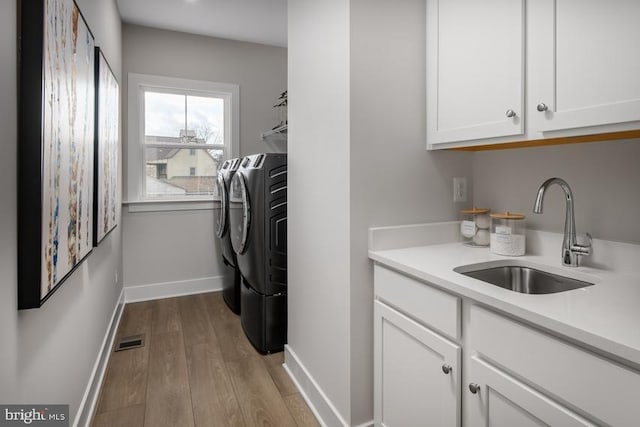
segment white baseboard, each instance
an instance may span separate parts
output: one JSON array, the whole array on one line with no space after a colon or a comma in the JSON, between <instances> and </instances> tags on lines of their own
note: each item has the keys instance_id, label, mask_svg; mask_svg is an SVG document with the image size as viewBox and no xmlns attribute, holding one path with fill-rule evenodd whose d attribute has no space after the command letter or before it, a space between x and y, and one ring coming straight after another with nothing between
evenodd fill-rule
<instances>
[{"instance_id":1,"label":"white baseboard","mask_svg":"<svg viewBox=\"0 0 640 427\"><path fill-rule=\"evenodd\" d=\"M324 427L329 426L339 426L348 427L349 425L341 415L301 362L297 356L289 346L285 344L285 359L284 368L289 375L320 424Z\"/></svg>"},{"instance_id":2,"label":"white baseboard","mask_svg":"<svg viewBox=\"0 0 640 427\"><path fill-rule=\"evenodd\" d=\"M120 294L100 349L86 389L82 399L74 421L72 425L75 427L82 426L88 427L95 409L106 370L116 334L117 329L121 318L124 306L124 288Z\"/></svg>"},{"instance_id":3,"label":"white baseboard","mask_svg":"<svg viewBox=\"0 0 640 427\"><path fill-rule=\"evenodd\" d=\"M170 282L164 282L144 285L124 287L125 299L126 303L188 295L222 290L222 276L215 276L189 280Z\"/></svg>"}]
</instances>

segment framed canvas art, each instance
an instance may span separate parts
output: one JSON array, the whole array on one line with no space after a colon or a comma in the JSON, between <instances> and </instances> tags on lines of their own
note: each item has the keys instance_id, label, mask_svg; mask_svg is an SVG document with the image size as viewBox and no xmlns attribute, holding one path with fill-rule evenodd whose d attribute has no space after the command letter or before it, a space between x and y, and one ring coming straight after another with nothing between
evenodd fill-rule
<instances>
[{"instance_id":1,"label":"framed canvas art","mask_svg":"<svg viewBox=\"0 0 640 427\"><path fill-rule=\"evenodd\" d=\"M96 110L95 123L94 169L94 246L98 245L118 224L120 215L118 185L120 148L119 127L119 85L101 50L96 47L95 54L95 75L96 95L95 106Z\"/></svg>"},{"instance_id":2,"label":"framed canvas art","mask_svg":"<svg viewBox=\"0 0 640 427\"><path fill-rule=\"evenodd\" d=\"M74 271L91 252L93 245L93 196L95 80L94 69L95 39L74 0L23 0L20 5L18 186L18 309L39 308Z\"/></svg>"}]
</instances>

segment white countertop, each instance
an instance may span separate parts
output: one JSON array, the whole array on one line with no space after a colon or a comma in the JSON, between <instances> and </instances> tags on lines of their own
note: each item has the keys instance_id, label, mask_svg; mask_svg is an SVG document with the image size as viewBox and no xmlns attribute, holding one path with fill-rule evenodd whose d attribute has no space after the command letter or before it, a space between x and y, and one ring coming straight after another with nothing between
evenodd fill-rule
<instances>
[{"instance_id":1,"label":"white countertop","mask_svg":"<svg viewBox=\"0 0 640 427\"><path fill-rule=\"evenodd\" d=\"M640 246L601 241L594 242L594 252L601 251L602 255L594 257L597 262L591 261L597 266L565 267L561 265L558 236L551 233L535 232L531 238L527 237L528 252L535 253L543 249L544 255L536 254L519 257L507 257L492 254L488 248L475 248L464 246L461 242L442 243L442 236L455 230L455 223L441 223L427 226L446 227L445 233L440 229L432 241L438 244L429 244L429 238L424 239L425 245L402 248L397 239L389 246L397 248L387 249L371 236L369 257L378 263L451 292L488 306L628 362L640 368L640 274L635 266L640 260ZM554 294L532 295L510 291L452 271L456 266L501 261L524 264L557 274L595 283L594 286ZM537 251L529 248L529 240L550 240L543 245L538 243ZM389 240L387 235L392 228L384 228L384 241ZM407 227L399 227L401 231L406 234ZM624 267L620 265L621 259L627 263ZM612 260L603 265L602 260ZM411 231L415 241L415 229Z\"/></svg>"}]
</instances>

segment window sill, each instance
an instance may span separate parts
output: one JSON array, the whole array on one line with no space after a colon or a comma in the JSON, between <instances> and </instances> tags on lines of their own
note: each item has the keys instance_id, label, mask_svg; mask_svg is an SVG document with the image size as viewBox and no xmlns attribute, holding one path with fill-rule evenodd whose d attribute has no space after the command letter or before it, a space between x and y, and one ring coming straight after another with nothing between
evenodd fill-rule
<instances>
[{"instance_id":1,"label":"window sill","mask_svg":"<svg viewBox=\"0 0 640 427\"><path fill-rule=\"evenodd\" d=\"M127 208L128 213L156 212L171 211L185 211L208 210L212 210L220 205L220 200L145 200L143 201L125 201L121 204Z\"/></svg>"}]
</instances>

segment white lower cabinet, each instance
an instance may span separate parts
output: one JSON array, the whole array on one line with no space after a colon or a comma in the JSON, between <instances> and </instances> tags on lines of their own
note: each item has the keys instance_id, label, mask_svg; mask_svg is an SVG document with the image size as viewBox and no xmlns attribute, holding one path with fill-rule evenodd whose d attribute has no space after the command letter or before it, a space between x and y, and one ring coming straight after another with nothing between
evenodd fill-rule
<instances>
[{"instance_id":1,"label":"white lower cabinet","mask_svg":"<svg viewBox=\"0 0 640 427\"><path fill-rule=\"evenodd\" d=\"M538 391L567 407L572 407L597 425L628 426L640 426L640 372L634 370L531 327L476 305L471 305L470 310L467 347L473 352L475 357L490 361L504 371L509 372ZM474 363L466 376L466 381L480 384L480 380L474 377ZM577 425L565 423L549 425Z\"/></svg>"},{"instance_id":2,"label":"white lower cabinet","mask_svg":"<svg viewBox=\"0 0 640 427\"><path fill-rule=\"evenodd\" d=\"M467 392L471 394L466 408L470 413L468 418L472 427L527 427L560 426L572 427L596 425L577 415L565 407L555 402L504 372L483 361L477 357L473 356L470 362L470 368L467 377L476 382L470 382Z\"/></svg>"},{"instance_id":3,"label":"white lower cabinet","mask_svg":"<svg viewBox=\"0 0 640 427\"><path fill-rule=\"evenodd\" d=\"M454 427L600 426L640 426L640 372L516 320L504 316L475 303L376 264L374 271L374 418L376 426L401 427L421 426ZM428 301L433 315L420 308L420 301ZM437 307L448 305L452 318ZM453 331L445 336L443 330Z\"/></svg>"},{"instance_id":4,"label":"white lower cabinet","mask_svg":"<svg viewBox=\"0 0 640 427\"><path fill-rule=\"evenodd\" d=\"M375 326L374 333L376 338L374 364L376 373L375 380L375 418L377 426L404 427L432 425L437 426L460 426L460 386L461 382L460 367L461 352L460 347L381 302L376 301L374 307Z\"/></svg>"}]
</instances>

